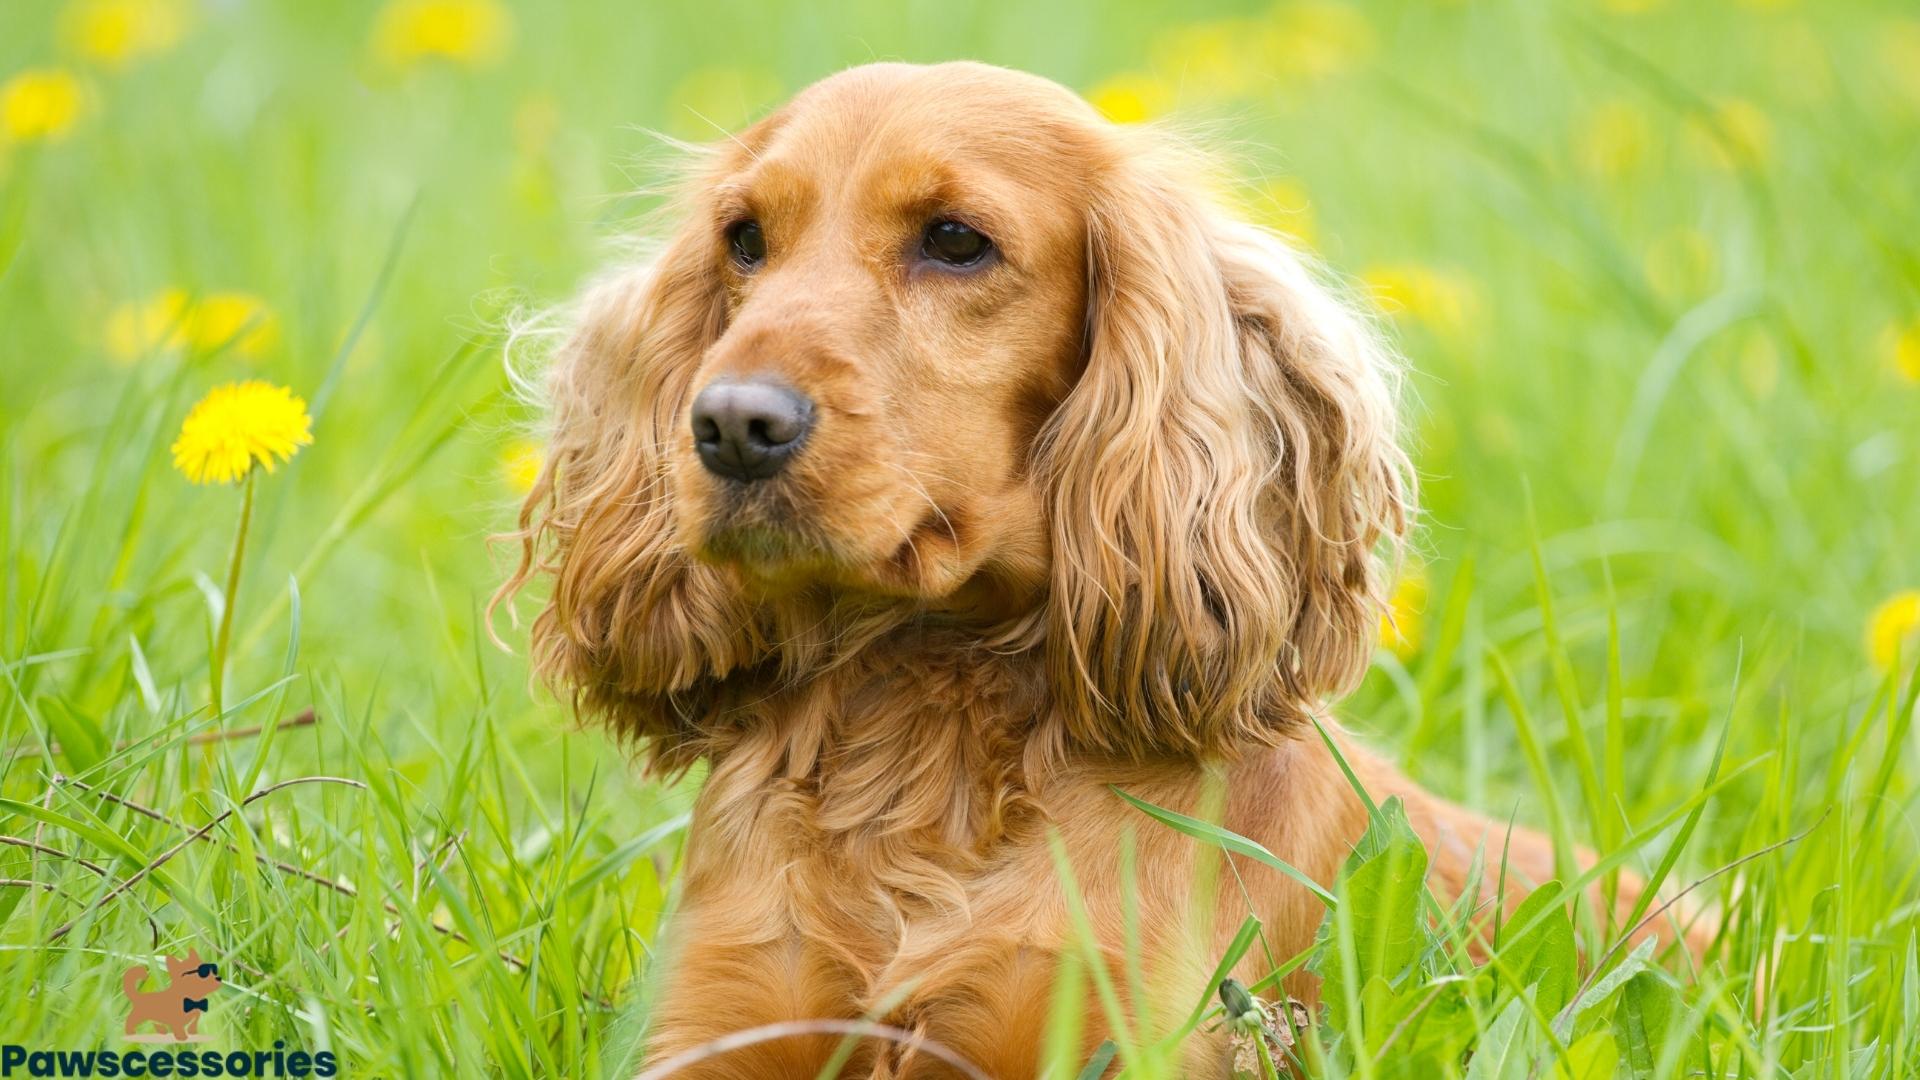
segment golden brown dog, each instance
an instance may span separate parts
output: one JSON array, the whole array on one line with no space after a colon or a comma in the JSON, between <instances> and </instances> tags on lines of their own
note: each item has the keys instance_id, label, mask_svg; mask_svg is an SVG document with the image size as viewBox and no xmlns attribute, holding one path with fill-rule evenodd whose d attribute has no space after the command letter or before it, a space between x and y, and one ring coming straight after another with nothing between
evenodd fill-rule
<instances>
[{"instance_id":1,"label":"golden brown dog","mask_svg":"<svg viewBox=\"0 0 1920 1080\"><path fill-rule=\"evenodd\" d=\"M685 195L681 228L652 264L610 277L588 294L550 372L550 458L521 516L525 561L509 587L550 576L552 594L531 630L537 668L669 772L709 763L688 843L675 951L651 1017L650 1061L762 1023L869 1016L937 1041L999 1078L1035 1075L1055 968L1075 933L1048 839L1057 833L1116 972L1125 942L1123 895L1136 895L1151 1001L1165 1017L1191 1006L1251 901L1276 956L1307 947L1324 910L1298 883L1240 859L1240 889L1196 890L1214 853L1128 808L1109 785L1175 810L1212 814L1322 882L1331 882L1367 815L1307 718L1359 680L1375 646L1384 579L1378 556L1402 537L1412 512L1408 465L1396 442L1395 366L1372 333L1282 242L1215 209L1186 159L1150 132L1110 125L1070 92L1041 78L973 64L879 64L830 77L711 153ZM1434 799L1338 735L1374 796L1400 795L1433 856L1432 886L1449 897L1466 888L1475 851L1509 848L1509 879L1553 877L1551 844ZM682 1076L813 1077L836 1037L781 1038L701 1060ZM952 1076L926 1052L867 1038L843 1075ZM1222 1076L1223 1047L1191 1040L1187 1075ZM1310 997L1311 977L1298 972L1286 987ZM1123 871L1131 831L1137 882Z\"/></svg>"}]
</instances>

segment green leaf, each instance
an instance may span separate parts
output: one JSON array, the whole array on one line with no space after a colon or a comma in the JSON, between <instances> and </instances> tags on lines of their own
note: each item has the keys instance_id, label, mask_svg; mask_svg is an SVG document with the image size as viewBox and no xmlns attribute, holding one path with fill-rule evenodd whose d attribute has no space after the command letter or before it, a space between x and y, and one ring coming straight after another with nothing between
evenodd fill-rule
<instances>
[{"instance_id":1,"label":"green leaf","mask_svg":"<svg viewBox=\"0 0 1920 1080\"><path fill-rule=\"evenodd\" d=\"M637 857L684 830L690 825L691 813L683 813L653 827L577 873L567 885L567 894L570 899L584 898L603 879L623 872Z\"/></svg>"},{"instance_id":2,"label":"green leaf","mask_svg":"<svg viewBox=\"0 0 1920 1080\"><path fill-rule=\"evenodd\" d=\"M108 829L52 809L0 796L0 827L11 826L11 815L22 816L69 832L93 845L102 852L109 852L135 866L145 865L149 860L148 856L124 838ZM172 901L196 917L210 924L216 917L195 896L191 889L183 888L164 867L153 871L147 877Z\"/></svg>"},{"instance_id":3,"label":"green leaf","mask_svg":"<svg viewBox=\"0 0 1920 1080\"><path fill-rule=\"evenodd\" d=\"M1571 1001L1577 986L1578 957L1573 926L1564 906L1564 894L1556 880L1536 889L1517 909L1496 943L1501 975L1513 979L1515 990L1534 989L1539 1009L1548 1016L1557 1013ZM1525 928L1520 934L1506 933L1512 927Z\"/></svg>"},{"instance_id":4,"label":"green leaf","mask_svg":"<svg viewBox=\"0 0 1920 1080\"><path fill-rule=\"evenodd\" d=\"M1910 931L1906 952L1901 991L1903 1030L1909 1032L1920 1031L1920 945L1914 933Z\"/></svg>"},{"instance_id":5,"label":"green leaf","mask_svg":"<svg viewBox=\"0 0 1920 1080\"><path fill-rule=\"evenodd\" d=\"M1104 1074L1117 1052L1117 1045L1111 1040L1105 1040L1099 1045L1078 1076L1078 1080L1099 1080Z\"/></svg>"},{"instance_id":6,"label":"green leaf","mask_svg":"<svg viewBox=\"0 0 1920 1080\"><path fill-rule=\"evenodd\" d=\"M53 697L42 697L40 712L58 749L59 757L69 773L83 775L111 754L112 744L96 721L76 714L63 700Z\"/></svg>"},{"instance_id":7,"label":"green leaf","mask_svg":"<svg viewBox=\"0 0 1920 1080\"><path fill-rule=\"evenodd\" d=\"M11 846L0 847L0 878L15 881L26 881L32 877L33 860L23 849ZM0 886L0 925L4 925L31 886Z\"/></svg>"},{"instance_id":8,"label":"green leaf","mask_svg":"<svg viewBox=\"0 0 1920 1080\"><path fill-rule=\"evenodd\" d=\"M1619 1059L1619 1052L1614 1040L1607 1031L1593 1031L1573 1043L1568 1049L1555 1073L1556 1080L1609 1080L1616 1075Z\"/></svg>"},{"instance_id":9,"label":"green leaf","mask_svg":"<svg viewBox=\"0 0 1920 1080\"><path fill-rule=\"evenodd\" d=\"M1394 1021L1396 1025L1406 1023L1406 1030L1394 1037L1393 1056L1403 1060L1408 1066L1402 1073L1417 1073L1423 1076L1447 1072L1438 1063L1458 1064L1479 1034L1479 1022L1470 1002L1487 999L1492 983L1491 978L1482 973L1471 976L1448 976L1427 984L1411 1003L1407 1015ZM1436 1067L1430 1072L1418 1073L1430 1065Z\"/></svg>"},{"instance_id":10,"label":"green leaf","mask_svg":"<svg viewBox=\"0 0 1920 1080\"><path fill-rule=\"evenodd\" d=\"M1656 938L1649 936L1641 941L1621 962L1582 993L1567 1011L1567 1015L1556 1020L1556 1032L1563 1040L1570 1034L1574 1021L1589 1010L1604 1001L1616 990L1634 976L1649 969L1658 943Z\"/></svg>"},{"instance_id":11,"label":"green leaf","mask_svg":"<svg viewBox=\"0 0 1920 1080\"><path fill-rule=\"evenodd\" d=\"M1466 1075L1466 1080L1524 1080L1530 1073L1530 1062L1536 1037L1529 1015L1527 996L1523 994L1510 1001L1489 1027L1474 1051Z\"/></svg>"},{"instance_id":12,"label":"green leaf","mask_svg":"<svg viewBox=\"0 0 1920 1080\"><path fill-rule=\"evenodd\" d=\"M1422 957L1431 938L1419 915L1428 856L1406 817L1403 804L1396 796L1384 803L1341 871L1336 889L1339 902L1323 924L1313 967L1323 978L1322 998L1327 1002L1335 1031L1352 1031L1351 1023L1362 1018L1350 1015L1350 1006L1359 1002L1359 991L1377 977L1393 985Z\"/></svg>"},{"instance_id":13,"label":"green leaf","mask_svg":"<svg viewBox=\"0 0 1920 1080\"><path fill-rule=\"evenodd\" d=\"M1282 873L1304 886L1330 908L1334 903L1333 895L1303 872L1280 859L1259 843L1216 825L1169 810L1137 798L1114 786L1114 792L1143 813L1180 832L1234 853L1249 857Z\"/></svg>"},{"instance_id":14,"label":"green leaf","mask_svg":"<svg viewBox=\"0 0 1920 1080\"><path fill-rule=\"evenodd\" d=\"M1657 971L1649 970L1637 973L1626 982L1614 1020L1614 1036L1628 1076L1636 1080L1649 1080L1653 1077L1674 1018L1682 1008L1677 990Z\"/></svg>"}]
</instances>

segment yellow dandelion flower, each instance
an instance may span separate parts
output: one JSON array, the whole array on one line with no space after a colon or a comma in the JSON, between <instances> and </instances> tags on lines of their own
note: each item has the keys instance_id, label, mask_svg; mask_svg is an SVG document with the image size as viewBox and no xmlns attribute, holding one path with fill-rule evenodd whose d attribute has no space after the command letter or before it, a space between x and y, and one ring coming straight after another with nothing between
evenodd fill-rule
<instances>
[{"instance_id":1,"label":"yellow dandelion flower","mask_svg":"<svg viewBox=\"0 0 1920 1080\"><path fill-rule=\"evenodd\" d=\"M697 140L711 140L747 126L761 110L782 96L785 87L771 73L757 69L722 66L696 70L680 81L670 93L667 106L670 128L678 135Z\"/></svg>"},{"instance_id":2,"label":"yellow dandelion flower","mask_svg":"<svg viewBox=\"0 0 1920 1080\"><path fill-rule=\"evenodd\" d=\"M250 294L233 292L216 292L208 295L193 306L186 323L187 338L196 348L209 351L230 345L239 356L254 359L272 348L279 340L279 320L263 300Z\"/></svg>"},{"instance_id":3,"label":"yellow dandelion flower","mask_svg":"<svg viewBox=\"0 0 1920 1080\"><path fill-rule=\"evenodd\" d=\"M1880 62L1900 90L1913 102L1920 103L1920 18L1902 18L1888 21L1880 27L1877 36Z\"/></svg>"},{"instance_id":4,"label":"yellow dandelion flower","mask_svg":"<svg viewBox=\"0 0 1920 1080\"><path fill-rule=\"evenodd\" d=\"M1626 101L1612 101L1600 105L1586 115L1575 138L1575 157L1581 168L1594 175L1612 180L1632 173L1646 162L1654 141L1653 125L1644 110Z\"/></svg>"},{"instance_id":5,"label":"yellow dandelion flower","mask_svg":"<svg viewBox=\"0 0 1920 1080\"><path fill-rule=\"evenodd\" d=\"M1905 324L1890 324L1883 333L1883 346L1895 372L1908 381L1920 384L1920 319L1915 319Z\"/></svg>"},{"instance_id":6,"label":"yellow dandelion flower","mask_svg":"<svg viewBox=\"0 0 1920 1080\"><path fill-rule=\"evenodd\" d=\"M378 15L374 31L374 49L387 62L404 67L436 58L476 67L493 63L506 54L514 27L508 10L496 0L392 0Z\"/></svg>"},{"instance_id":7,"label":"yellow dandelion flower","mask_svg":"<svg viewBox=\"0 0 1920 1080\"><path fill-rule=\"evenodd\" d=\"M1698 228L1682 227L1662 233L1649 247L1643 260L1646 276L1655 291L1665 297L1678 299L1701 296L1711 289L1717 277L1715 248L1710 238Z\"/></svg>"},{"instance_id":8,"label":"yellow dandelion flower","mask_svg":"<svg viewBox=\"0 0 1920 1080\"><path fill-rule=\"evenodd\" d=\"M1151 76L1136 72L1118 74L1102 82L1087 92L1086 99L1110 121L1119 124L1137 124L1158 118L1171 107L1172 95L1167 85Z\"/></svg>"},{"instance_id":9,"label":"yellow dandelion flower","mask_svg":"<svg viewBox=\"0 0 1920 1080\"><path fill-rule=\"evenodd\" d=\"M1477 307L1477 294L1470 281L1462 276L1411 263L1374 266L1362 273L1361 278L1382 311L1393 317L1416 320L1442 333L1457 334L1467 329Z\"/></svg>"},{"instance_id":10,"label":"yellow dandelion flower","mask_svg":"<svg viewBox=\"0 0 1920 1080\"><path fill-rule=\"evenodd\" d=\"M1866 632L1866 647L1873 664L1881 670L1888 670L1896 661L1911 662L1920 651L1920 589L1911 589L1897 593L1878 606L1869 617Z\"/></svg>"},{"instance_id":11,"label":"yellow dandelion flower","mask_svg":"<svg viewBox=\"0 0 1920 1080\"><path fill-rule=\"evenodd\" d=\"M1759 169L1771 158L1774 139L1771 118L1758 106L1744 99L1730 98L1719 101L1709 117L1696 119L1693 130L1696 145L1708 161L1723 168L1738 169Z\"/></svg>"},{"instance_id":12,"label":"yellow dandelion flower","mask_svg":"<svg viewBox=\"0 0 1920 1080\"><path fill-rule=\"evenodd\" d=\"M191 409L171 450L173 464L194 484L238 483L258 464L273 472L279 462L290 459L300 447L311 444L311 420L304 401L286 389L256 379L216 387Z\"/></svg>"},{"instance_id":13,"label":"yellow dandelion flower","mask_svg":"<svg viewBox=\"0 0 1920 1080\"><path fill-rule=\"evenodd\" d=\"M0 142L56 141L64 137L79 120L84 109L85 97L81 81L72 73L59 67L22 70L0 86Z\"/></svg>"},{"instance_id":14,"label":"yellow dandelion flower","mask_svg":"<svg viewBox=\"0 0 1920 1080\"><path fill-rule=\"evenodd\" d=\"M1414 568L1405 573L1395 585L1386 610L1382 612L1380 623L1380 637L1383 644L1403 660L1409 659L1419 651L1424 639L1424 616L1428 594L1428 583L1424 570Z\"/></svg>"},{"instance_id":15,"label":"yellow dandelion flower","mask_svg":"<svg viewBox=\"0 0 1920 1080\"><path fill-rule=\"evenodd\" d=\"M1306 246L1312 247L1317 242L1317 224L1311 199L1303 184L1296 179L1283 177L1266 182L1257 189L1249 209L1256 220Z\"/></svg>"},{"instance_id":16,"label":"yellow dandelion flower","mask_svg":"<svg viewBox=\"0 0 1920 1080\"><path fill-rule=\"evenodd\" d=\"M188 293L178 288L167 288L144 301L123 303L109 314L105 327L105 341L110 357L123 363L132 361L153 352L180 348L185 345L189 305Z\"/></svg>"},{"instance_id":17,"label":"yellow dandelion flower","mask_svg":"<svg viewBox=\"0 0 1920 1080\"><path fill-rule=\"evenodd\" d=\"M184 29L185 15L181 4L171 0L75 0L62 12L61 26L63 37L78 53L109 68L122 68L143 57L164 51L178 42Z\"/></svg>"},{"instance_id":18,"label":"yellow dandelion flower","mask_svg":"<svg viewBox=\"0 0 1920 1080\"><path fill-rule=\"evenodd\" d=\"M523 438L512 441L503 451L500 462L502 476L513 490L523 493L531 490L544 464L544 448L534 440Z\"/></svg>"}]
</instances>

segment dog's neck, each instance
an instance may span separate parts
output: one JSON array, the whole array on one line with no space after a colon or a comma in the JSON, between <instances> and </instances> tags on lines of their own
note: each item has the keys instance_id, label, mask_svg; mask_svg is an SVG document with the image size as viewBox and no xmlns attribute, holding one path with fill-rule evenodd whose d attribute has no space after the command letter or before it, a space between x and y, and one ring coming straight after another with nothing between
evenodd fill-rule
<instances>
[{"instance_id":1,"label":"dog's neck","mask_svg":"<svg viewBox=\"0 0 1920 1080\"><path fill-rule=\"evenodd\" d=\"M1036 825L1029 792L1058 756L1060 744L1038 659L998 652L959 630L912 625L874 640L841 662L803 681L771 685L736 706L724 730L711 733L705 749L711 772L701 800L718 832L742 837L795 827L823 840L854 847L899 845L961 864L984 856L996 843Z\"/></svg>"}]
</instances>

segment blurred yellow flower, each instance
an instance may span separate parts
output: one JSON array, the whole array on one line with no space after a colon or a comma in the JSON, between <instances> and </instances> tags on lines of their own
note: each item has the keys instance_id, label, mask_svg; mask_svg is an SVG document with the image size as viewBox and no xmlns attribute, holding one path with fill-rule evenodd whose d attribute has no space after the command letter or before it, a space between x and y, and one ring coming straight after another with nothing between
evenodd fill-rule
<instances>
[{"instance_id":1,"label":"blurred yellow flower","mask_svg":"<svg viewBox=\"0 0 1920 1080\"><path fill-rule=\"evenodd\" d=\"M1349 70L1370 55L1376 42L1372 26L1363 13L1350 4L1317 0L1292 0L1276 6L1269 19L1268 31L1255 39L1259 44L1258 60L1280 77L1304 80L1322 79Z\"/></svg>"},{"instance_id":2,"label":"blurred yellow flower","mask_svg":"<svg viewBox=\"0 0 1920 1080\"><path fill-rule=\"evenodd\" d=\"M1582 169L1603 178L1615 179L1635 171L1646 162L1654 141L1653 124L1644 110L1626 101L1612 101L1601 104L1585 115L1575 136L1575 158Z\"/></svg>"},{"instance_id":3,"label":"blurred yellow flower","mask_svg":"<svg viewBox=\"0 0 1920 1080\"><path fill-rule=\"evenodd\" d=\"M121 68L143 57L164 51L178 42L185 26L185 12L179 0L75 0L62 12L61 27L64 38L80 54L109 68Z\"/></svg>"},{"instance_id":4,"label":"blurred yellow flower","mask_svg":"<svg viewBox=\"0 0 1920 1080\"><path fill-rule=\"evenodd\" d=\"M304 401L283 388L256 379L216 387L191 409L171 450L173 464L194 484L238 483L258 464L273 472L279 462L290 459L301 446L311 445L311 420Z\"/></svg>"},{"instance_id":5,"label":"blurred yellow flower","mask_svg":"<svg viewBox=\"0 0 1920 1080\"><path fill-rule=\"evenodd\" d=\"M1261 223L1309 247L1317 241L1317 225L1311 200L1304 186L1297 180L1285 177L1268 181L1256 189L1250 208L1251 215Z\"/></svg>"},{"instance_id":6,"label":"blurred yellow flower","mask_svg":"<svg viewBox=\"0 0 1920 1080\"><path fill-rule=\"evenodd\" d=\"M1086 93L1087 100L1110 121L1120 124L1136 124L1154 119L1165 113L1170 106L1172 95L1166 85L1153 77L1135 71L1117 75L1100 83Z\"/></svg>"},{"instance_id":7,"label":"blurred yellow flower","mask_svg":"<svg viewBox=\"0 0 1920 1080\"><path fill-rule=\"evenodd\" d=\"M712 140L745 127L766 107L782 96L785 89L775 76L763 70L733 67L710 67L694 71L678 83L669 96L667 107L668 126L674 134L698 140Z\"/></svg>"},{"instance_id":8,"label":"blurred yellow flower","mask_svg":"<svg viewBox=\"0 0 1920 1080\"><path fill-rule=\"evenodd\" d=\"M1424 570L1416 567L1406 571L1395 585L1386 610L1382 612L1380 623L1380 639L1385 646L1403 660L1409 659L1419 651L1424 639L1424 616L1429 588Z\"/></svg>"},{"instance_id":9,"label":"blurred yellow flower","mask_svg":"<svg viewBox=\"0 0 1920 1080\"><path fill-rule=\"evenodd\" d=\"M409 65L434 58L475 66L487 65L505 56L514 27L508 10L497 0L392 0L378 15L374 31L375 49L382 58L397 65Z\"/></svg>"},{"instance_id":10,"label":"blurred yellow flower","mask_svg":"<svg viewBox=\"0 0 1920 1080\"><path fill-rule=\"evenodd\" d=\"M1646 277L1656 292L1667 298L1688 298L1704 295L1715 283L1717 262L1714 245L1709 237L1698 228L1682 227L1664 232L1650 244L1643 261Z\"/></svg>"},{"instance_id":11,"label":"blurred yellow flower","mask_svg":"<svg viewBox=\"0 0 1920 1080\"><path fill-rule=\"evenodd\" d=\"M247 358L257 357L277 343L279 335L278 319L262 299L247 293L218 292L207 295L194 306L187 321L189 339L196 348L210 350L231 345L236 353Z\"/></svg>"},{"instance_id":12,"label":"blurred yellow flower","mask_svg":"<svg viewBox=\"0 0 1920 1080\"><path fill-rule=\"evenodd\" d=\"M132 361L152 351L179 348L186 342L185 328L188 298L184 290L169 287L144 301L123 303L110 313L105 326L105 340L110 356L122 362Z\"/></svg>"},{"instance_id":13,"label":"blurred yellow flower","mask_svg":"<svg viewBox=\"0 0 1920 1080\"><path fill-rule=\"evenodd\" d=\"M1914 102L1920 102L1920 18L1889 19L1880 29L1878 35L1880 60L1899 88Z\"/></svg>"},{"instance_id":14,"label":"blurred yellow flower","mask_svg":"<svg viewBox=\"0 0 1920 1080\"><path fill-rule=\"evenodd\" d=\"M1441 333L1456 334L1466 330L1477 308L1477 293L1471 281L1462 275L1412 263L1377 265L1363 272L1361 278L1381 310L1391 316L1416 320Z\"/></svg>"},{"instance_id":15,"label":"blurred yellow flower","mask_svg":"<svg viewBox=\"0 0 1920 1080\"><path fill-rule=\"evenodd\" d=\"M1898 659L1910 663L1920 651L1920 589L1910 589L1895 594L1878 606L1869 617L1866 632L1866 647L1873 664L1881 670L1888 670Z\"/></svg>"},{"instance_id":16,"label":"blurred yellow flower","mask_svg":"<svg viewBox=\"0 0 1920 1080\"><path fill-rule=\"evenodd\" d=\"M1168 78L1183 98L1210 99L1238 96L1252 90L1263 73L1256 65L1252 43L1258 27L1249 20L1215 20L1173 26L1156 37L1151 47L1151 70Z\"/></svg>"},{"instance_id":17,"label":"blurred yellow flower","mask_svg":"<svg viewBox=\"0 0 1920 1080\"><path fill-rule=\"evenodd\" d=\"M1693 132L1697 143L1709 161L1722 167L1738 169L1759 169L1771 158L1774 138L1772 122L1766 113L1751 101L1729 97L1717 103L1710 117L1695 119Z\"/></svg>"},{"instance_id":18,"label":"blurred yellow flower","mask_svg":"<svg viewBox=\"0 0 1920 1080\"><path fill-rule=\"evenodd\" d=\"M1645 13L1663 6L1667 0L1601 0L1600 7L1610 14L1633 15Z\"/></svg>"},{"instance_id":19,"label":"blurred yellow flower","mask_svg":"<svg viewBox=\"0 0 1920 1080\"><path fill-rule=\"evenodd\" d=\"M1896 373L1908 381L1920 384L1920 317L1903 324L1890 324L1883 333L1884 348Z\"/></svg>"},{"instance_id":20,"label":"blurred yellow flower","mask_svg":"<svg viewBox=\"0 0 1920 1080\"><path fill-rule=\"evenodd\" d=\"M193 348L209 352L230 345L238 355L250 359L262 355L279 341L279 320L258 296L235 292L215 292L193 303L184 289L167 288L142 301L121 304L110 313L105 326L105 341L110 357L125 363L153 352Z\"/></svg>"},{"instance_id":21,"label":"blurred yellow flower","mask_svg":"<svg viewBox=\"0 0 1920 1080\"><path fill-rule=\"evenodd\" d=\"M545 462L544 446L531 439L521 438L513 441L503 451L500 462L502 476L513 490L523 493L531 490Z\"/></svg>"},{"instance_id":22,"label":"blurred yellow flower","mask_svg":"<svg viewBox=\"0 0 1920 1080\"><path fill-rule=\"evenodd\" d=\"M0 85L0 142L54 141L63 138L79 120L84 108L85 97L81 81L72 72L59 68L24 69Z\"/></svg>"}]
</instances>

